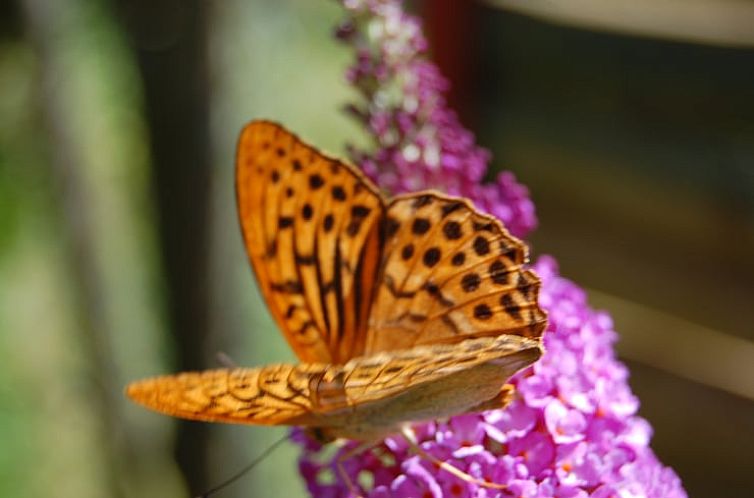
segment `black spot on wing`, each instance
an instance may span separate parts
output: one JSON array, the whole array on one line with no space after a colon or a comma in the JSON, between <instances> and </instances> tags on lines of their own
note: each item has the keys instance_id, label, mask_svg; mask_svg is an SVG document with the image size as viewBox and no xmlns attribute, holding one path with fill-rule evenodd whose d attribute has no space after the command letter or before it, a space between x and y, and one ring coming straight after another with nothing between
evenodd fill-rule
<instances>
[{"instance_id":1,"label":"black spot on wing","mask_svg":"<svg viewBox=\"0 0 754 498\"><path fill-rule=\"evenodd\" d=\"M488 269L490 278L495 284L502 285L506 285L508 282L508 275L506 267L504 263L499 260L497 260L490 264Z\"/></svg>"},{"instance_id":2,"label":"black spot on wing","mask_svg":"<svg viewBox=\"0 0 754 498\"><path fill-rule=\"evenodd\" d=\"M345 191L342 186L337 185L332 188L332 195L334 199L338 201L345 201L347 196Z\"/></svg>"},{"instance_id":3,"label":"black spot on wing","mask_svg":"<svg viewBox=\"0 0 754 498\"><path fill-rule=\"evenodd\" d=\"M443 225L443 233L445 237L449 240L455 240L459 239L463 236L463 232L460 223L456 221L450 220Z\"/></svg>"},{"instance_id":4,"label":"black spot on wing","mask_svg":"<svg viewBox=\"0 0 754 498\"><path fill-rule=\"evenodd\" d=\"M456 211L464 207L463 203L459 201L455 201L444 204L441 209L443 218Z\"/></svg>"},{"instance_id":5,"label":"black spot on wing","mask_svg":"<svg viewBox=\"0 0 754 498\"><path fill-rule=\"evenodd\" d=\"M425 206L430 204L434 198L430 195L422 195L414 199L414 200L412 204L415 209L417 209Z\"/></svg>"},{"instance_id":6,"label":"black spot on wing","mask_svg":"<svg viewBox=\"0 0 754 498\"><path fill-rule=\"evenodd\" d=\"M309 185L312 190L316 190L320 188L324 185L324 181L322 177L318 174L313 174L309 176Z\"/></svg>"},{"instance_id":7,"label":"black spot on wing","mask_svg":"<svg viewBox=\"0 0 754 498\"><path fill-rule=\"evenodd\" d=\"M302 215L303 219L307 221L311 220L311 219L313 215L313 209L311 205L307 203L303 206L302 211Z\"/></svg>"},{"instance_id":8,"label":"black spot on wing","mask_svg":"<svg viewBox=\"0 0 754 498\"><path fill-rule=\"evenodd\" d=\"M494 232L494 224L491 222L484 222L474 221L473 224L473 229L476 231L481 231Z\"/></svg>"},{"instance_id":9,"label":"black spot on wing","mask_svg":"<svg viewBox=\"0 0 754 498\"><path fill-rule=\"evenodd\" d=\"M461 286L464 291L468 293L472 292L478 289L481 283L481 280L478 274L471 272L463 276L461 280Z\"/></svg>"},{"instance_id":10,"label":"black spot on wing","mask_svg":"<svg viewBox=\"0 0 754 498\"><path fill-rule=\"evenodd\" d=\"M362 218L367 216L371 211L369 207L362 205L354 205L351 209L351 216L355 218Z\"/></svg>"},{"instance_id":11,"label":"black spot on wing","mask_svg":"<svg viewBox=\"0 0 754 498\"><path fill-rule=\"evenodd\" d=\"M455 302L447 298L443 295L439 287L435 284L431 282L427 282L424 286L424 289L439 302L445 307L449 307L454 306Z\"/></svg>"},{"instance_id":12,"label":"black spot on wing","mask_svg":"<svg viewBox=\"0 0 754 498\"><path fill-rule=\"evenodd\" d=\"M412 228L412 232L416 235L423 235L428 231L430 227L430 223L428 219L424 218L417 218L413 221Z\"/></svg>"},{"instance_id":13,"label":"black spot on wing","mask_svg":"<svg viewBox=\"0 0 754 498\"><path fill-rule=\"evenodd\" d=\"M394 236L397 232L400 227L400 223L394 218L388 217L383 223L384 234L386 238L390 238Z\"/></svg>"},{"instance_id":14,"label":"black spot on wing","mask_svg":"<svg viewBox=\"0 0 754 498\"><path fill-rule=\"evenodd\" d=\"M401 256L403 260L408 260L413 256L414 252L414 245L409 243L402 248L401 252Z\"/></svg>"},{"instance_id":15,"label":"black spot on wing","mask_svg":"<svg viewBox=\"0 0 754 498\"><path fill-rule=\"evenodd\" d=\"M512 246L508 246L505 240L501 240L499 244L500 252L501 255L511 260L512 261L516 261L517 252L516 247Z\"/></svg>"},{"instance_id":16,"label":"black spot on wing","mask_svg":"<svg viewBox=\"0 0 754 498\"><path fill-rule=\"evenodd\" d=\"M287 281L276 283L278 282L273 282L269 285L273 291L286 294L298 294L302 293L303 289L301 282L294 280L287 280Z\"/></svg>"},{"instance_id":17,"label":"black spot on wing","mask_svg":"<svg viewBox=\"0 0 754 498\"><path fill-rule=\"evenodd\" d=\"M333 214L329 213L324 217L323 224L323 228L326 233L330 232L332 229L334 225L334 219Z\"/></svg>"},{"instance_id":18,"label":"black spot on wing","mask_svg":"<svg viewBox=\"0 0 754 498\"><path fill-rule=\"evenodd\" d=\"M489 320L492 316L492 311L487 304L477 304L474 309L474 317L480 320Z\"/></svg>"},{"instance_id":19,"label":"black spot on wing","mask_svg":"<svg viewBox=\"0 0 754 498\"><path fill-rule=\"evenodd\" d=\"M433 247L424 252L423 258L423 262L425 266L430 267L434 267L438 263L441 258L441 250L437 247Z\"/></svg>"},{"instance_id":20,"label":"black spot on wing","mask_svg":"<svg viewBox=\"0 0 754 498\"><path fill-rule=\"evenodd\" d=\"M287 309L285 315L286 318L288 319L292 318L293 315L296 309L296 306L292 304L290 304Z\"/></svg>"},{"instance_id":21,"label":"black spot on wing","mask_svg":"<svg viewBox=\"0 0 754 498\"><path fill-rule=\"evenodd\" d=\"M307 266L315 264L316 259L315 255L301 255L296 252L294 258L297 265Z\"/></svg>"},{"instance_id":22,"label":"black spot on wing","mask_svg":"<svg viewBox=\"0 0 754 498\"><path fill-rule=\"evenodd\" d=\"M485 237L481 236L477 236L473 242L473 246L476 253L480 256L484 256L490 252L490 248L489 241Z\"/></svg>"},{"instance_id":23,"label":"black spot on wing","mask_svg":"<svg viewBox=\"0 0 754 498\"><path fill-rule=\"evenodd\" d=\"M521 320L520 306L517 305L509 294L503 294L500 299L500 304L510 316L516 320Z\"/></svg>"}]
</instances>

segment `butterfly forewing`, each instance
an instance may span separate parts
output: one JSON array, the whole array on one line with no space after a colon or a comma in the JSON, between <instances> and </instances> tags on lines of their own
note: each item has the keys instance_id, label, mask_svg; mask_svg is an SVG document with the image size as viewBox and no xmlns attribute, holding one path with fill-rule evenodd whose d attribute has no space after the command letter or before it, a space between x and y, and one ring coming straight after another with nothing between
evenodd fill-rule
<instances>
[{"instance_id":1,"label":"butterfly forewing","mask_svg":"<svg viewBox=\"0 0 754 498\"><path fill-rule=\"evenodd\" d=\"M384 202L373 185L354 169L317 151L278 125L267 122L253 122L244 129L239 140L236 177L238 209L246 247L260 286L273 315L294 351L303 361L342 363L363 351L369 310L378 266L381 259L380 226L384 211Z\"/></svg>"},{"instance_id":2,"label":"butterfly forewing","mask_svg":"<svg viewBox=\"0 0 754 498\"><path fill-rule=\"evenodd\" d=\"M546 316L537 303L539 281L534 274L522 268L527 259L526 246L507 232L497 220L478 212L466 201L433 193L420 193L396 198L388 206L384 254L376 300L370 316L370 327L366 351L370 353L436 342L456 342L473 337L507 333L539 338L546 323Z\"/></svg>"}]
</instances>

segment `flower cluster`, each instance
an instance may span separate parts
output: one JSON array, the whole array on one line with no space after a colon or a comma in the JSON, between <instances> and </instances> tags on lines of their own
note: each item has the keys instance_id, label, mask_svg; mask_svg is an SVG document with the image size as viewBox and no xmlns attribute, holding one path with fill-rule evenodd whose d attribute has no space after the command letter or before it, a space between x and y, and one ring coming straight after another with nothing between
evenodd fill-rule
<instances>
[{"instance_id":1,"label":"flower cluster","mask_svg":"<svg viewBox=\"0 0 754 498\"><path fill-rule=\"evenodd\" d=\"M559 275L555 260L543 255L533 267L542 280L540 303L549 314L549 324L543 340L547 352L538 363L512 378L518 394L506 409L463 415L414 427L421 449L477 479L506 485L502 491L464 481L411 452L402 436L391 437L342 464L351 481L361 486L363 495L371 497L428 497L681 498L687 496L673 470L662 465L649 447L652 427L636 414L639 403L627 384L628 370L615 358L614 343L617 338L609 315L589 308L584 290ZM479 206L499 217L515 233L523 235L535 225L534 211L526 191L510 174L503 173L496 184L479 186L489 158L446 108L441 95L447 84L422 54L426 47L418 21L403 12L397 0L343 0L350 17L337 34L355 46L358 60L347 75L368 102L363 109L351 108L362 119L376 141L376 153L353 151L354 157L383 188L396 191L434 187L470 198ZM350 491L338 476L336 462L359 444L353 441L331 452L297 430L292 438L301 445L300 470L313 497L347 497Z\"/></svg>"},{"instance_id":2,"label":"flower cluster","mask_svg":"<svg viewBox=\"0 0 754 498\"><path fill-rule=\"evenodd\" d=\"M616 498L623 497L680 498L686 495L676 474L659 462L650 448L651 426L635 414L639 404L627 385L627 370L614 356L613 345L617 337L608 314L592 310L588 305L584 291L559 275L554 259L544 256L533 266L543 282L540 298L542 306L548 311L550 321L544 340L547 352L539 362L511 380L519 394L506 409L453 417L448 421L425 424L416 428L421 447L427 452L476 478L507 485L505 490L490 489L463 481L410 452L401 436L390 438L359 456L344 461L345 469L353 482L359 482L359 476L370 475L373 485L364 494L370 497L501 497ZM335 474L337 457L354 448L355 442L340 448L337 455L322 461L319 447L299 433L296 439L306 443L299 467L314 497L348 496L348 490L343 482L322 483L320 478L325 472Z\"/></svg>"},{"instance_id":3,"label":"flower cluster","mask_svg":"<svg viewBox=\"0 0 754 498\"><path fill-rule=\"evenodd\" d=\"M499 218L513 234L523 238L537 223L533 204L525 187L518 183L511 172L503 172L491 183L483 183L490 157L488 151L476 145L474 136L461 125L456 114L448 108L444 95L449 85L436 66L424 57L427 45L418 20L402 11L400 3L392 0L344 0L348 18L336 31L336 36L354 49L357 58L347 72L347 78L363 99L363 103L348 105L347 110L364 125L374 142L374 147L368 151L349 147L351 158L380 186L393 193L433 188L455 195L475 199L477 207Z\"/></svg>"}]
</instances>

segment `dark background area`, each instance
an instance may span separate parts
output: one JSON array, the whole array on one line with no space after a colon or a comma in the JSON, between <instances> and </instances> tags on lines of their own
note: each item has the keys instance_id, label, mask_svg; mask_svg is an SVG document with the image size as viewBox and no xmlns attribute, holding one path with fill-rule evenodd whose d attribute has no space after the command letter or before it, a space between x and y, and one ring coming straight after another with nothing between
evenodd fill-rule
<instances>
[{"instance_id":1,"label":"dark background area","mask_svg":"<svg viewBox=\"0 0 754 498\"><path fill-rule=\"evenodd\" d=\"M217 426L169 420L131 405L121 395L128 380L164 372L216 366L215 353L223 350L241 365L291 359L262 304L246 262L234 212L232 174L235 139L243 123L258 116L277 119L324 148L342 155L345 142L359 139L361 131L339 111L354 96L341 77L351 54L329 36L342 13L335 1L195 1L17 0L0 5L0 379L0 496L61 496L180 496L212 487L259 454L283 429ZM652 446L665 464L675 467L691 496L744 497L754 491L754 329L751 324L754 282L754 52L749 41L647 34L523 13L510 2L477 3L444 1L411 4L425 19L435 58L454 86L449 98L464 122L493 153L493 170L510 169L531 190L541 224L531 239L534 255L554 254L563 274L588 289L592 306L609 310L622 337L617 350L631 370L631 383L655 432ZM295 450L290 446L261 464L245 481L224 491L224 496L267 495L273 482L278 495L304 495L295 468ZM732 2L707 2L711 13Z\"/></svg>"},{"instance_id":2,"label":"dark background area","mask_svg":"<svg viewBox=\"0 0 754 498\"><path fill-rule=\"evenodd\" d=\"M453 38L447 31L455 26L451 19L435 19L436 35L464 41L440 61L456 85L453 96L466 121L492 151L495 163L511 169L530 188L539 212L540 228L531 238L535 252L557 255L563 273L591 291L592 304L610 310L623 337L619 349L632 370L631 384L642 402L641 414L651 421L657 433L652 443L660 458L679 472L691 496L745 496L751 493L750 462L754 461L754 404L751 397L751 342L754 338L749 304L754 302L754 113L754 53L751 49L714 46L593 31L554 24L477 4L465 13L464 37Z\"/></svg>"}]
</instances>

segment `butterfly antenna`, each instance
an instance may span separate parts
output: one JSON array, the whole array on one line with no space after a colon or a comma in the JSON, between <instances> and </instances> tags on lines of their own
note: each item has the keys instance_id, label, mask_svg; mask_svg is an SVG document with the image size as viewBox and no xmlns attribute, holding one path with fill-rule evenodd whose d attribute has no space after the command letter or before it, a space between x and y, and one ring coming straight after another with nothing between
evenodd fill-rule
<instances>
[{"instance_id":1,"label":"butterfly antenna","mask_svg":"<svg viewBox=\"0 0 754 498\"><path fill-rule=\"evenodd\" d=\"M194 498L208 498L213 494L230 485L239 479L270 454L284 442L288 439L288 434L285 434L266 449L257 457L251 462L235 474L220 484L197 496Z\"/></svg>"}]
</instances>

